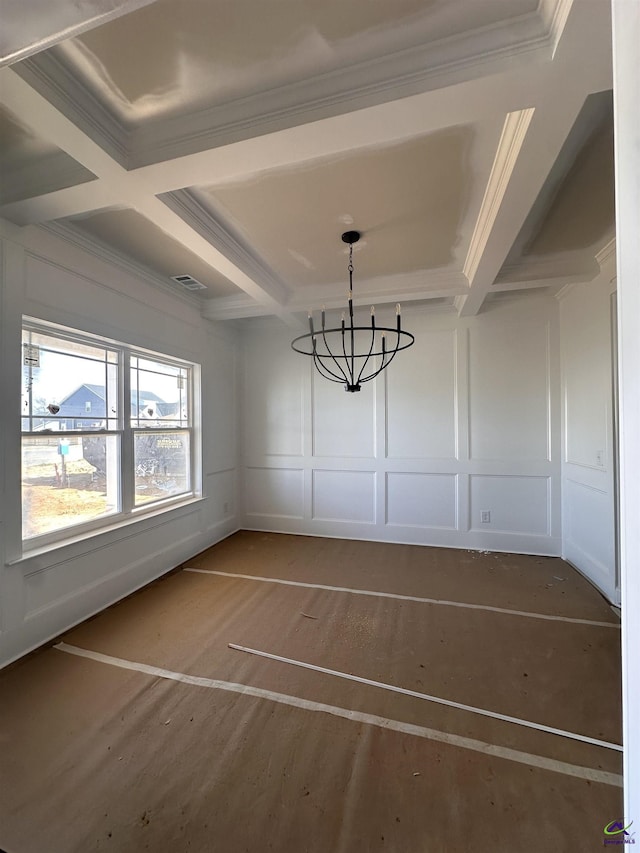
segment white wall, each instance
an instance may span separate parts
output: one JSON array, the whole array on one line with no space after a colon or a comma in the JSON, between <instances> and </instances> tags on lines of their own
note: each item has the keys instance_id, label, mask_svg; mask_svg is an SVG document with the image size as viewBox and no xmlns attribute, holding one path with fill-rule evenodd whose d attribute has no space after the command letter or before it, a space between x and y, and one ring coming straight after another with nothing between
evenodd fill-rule
<instances>
[{"instance_id":1,"label":"white wall","mask_svg":"<svg viewBox=\"0 0 640 853\"><path fill-rule=\"evenodd\" d=\"M625 821L637 820L640 812L640 648L640 478L640 333L639 327L640 311L640 172L640 123L638 119L638 104L640 100L640 64L637 59L640 40L640 5L632 0L612 0L613 20L614 112L616 175L616 235L618 250L619 418L620 450L620 554L622 601L622 665Z\"/></svg>"},{"instance_id":2,"label":"white wall","mask_svg":"<svg viewBox=\"0 0 640 853\"><path fill-rule=\"evenodd\" d=\"M201 319L198 308L186 300L163 291L125 265L115 265L97 251L91 253L38 228L20 229L1 223L0 263L2 268L0 394L1 451L0 456L1 503L0 508L0 664L13 659L153 579L237 528L237 399L236 341L234 333ZM202 365L203 481L204 500L42 553L20 558L20 441L18 404L21 380L20 327L23 314L65 325L198 362Z\"/></svg>"},{"instance_id":3,"label":"white wall","mask_svg":"<svg viewBox=\"0 0 640 853\"><path fill-rule=\"evenodd\" d=\"M560 553L560 430L557 302L549 296L536 294L493 300L479 316L459 319L455 313L433 313L406 305L405 326L416 334L416 346L398 356L385 374L353 395L314 374L309 359L290 351L290 332L280 324L247 320L244 336L243 405L245 510L242 521L247 528L331 536L556 555ZM483 509L491 512L491 523L480 522Z\"/></svg>"},{"instance_id":4,"label":"white wall","mask_svg":"<svg viewBox=\"0 0 640 853\"><path fill-rule=\"evenodd\" d=\"M612 298L615 291L615 259L613 251L599 276L591 282L573 286L560 296L560 327L562 379L563 425L562 504L563 556L594 582L613 603L620 604L619 589L616 574L616 544L614 502L615 484L614 474L613 385Z\"/></svg>"}]
</instances>

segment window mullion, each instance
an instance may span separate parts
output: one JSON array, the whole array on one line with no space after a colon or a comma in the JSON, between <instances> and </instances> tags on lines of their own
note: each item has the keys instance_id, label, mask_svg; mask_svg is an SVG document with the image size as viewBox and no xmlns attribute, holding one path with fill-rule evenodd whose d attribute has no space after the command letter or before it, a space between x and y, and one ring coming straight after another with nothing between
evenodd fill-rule
<instances>
[{"instance_id":1,"label":"window mullion","mask_svg":"<svg viewBox=\"0 0 640 853\"><path fill-rule=\"evenodd\" d=\"M201 477L202 464L201 441L196 441L196 428L199 432L201 423L199 405L199 386L198 390L198 397L196 397L196 369L192 368L188 372L186 379L187 389L187 416L189 428L189 436L191 451L189 463L190 467L190 487L192 492L197 493L201 491L202 484Z\"/></svg>"},{"instance_id":2,"label":"window mullion","mask_svg":"<svg viewBox=\"0 0 640 853\"><path fill-rule=\"evenodd\" d=\"M29 432L33 432L33 368L30 362L28 369L28 396ZM32 334L30 330L28 333L28 341L30 347L32 343ZM24 357L24 348L23 350L23 359Z\"/></svg>"},{"instance_id":3,"label":"window mullion","mask_svg":"<svg viewBox=\"0 0 640 853\"><path fill-rule=\"evenodd\" d=\"M130 514L134 508L135 492L134 436L131 424L131 370L130 365L131 353L126 349L122 354L121 379L120 383L121 393L120 406L122 429L121 458L121 481L122 511L126 514Z\"/></svg>"}]
</instances>

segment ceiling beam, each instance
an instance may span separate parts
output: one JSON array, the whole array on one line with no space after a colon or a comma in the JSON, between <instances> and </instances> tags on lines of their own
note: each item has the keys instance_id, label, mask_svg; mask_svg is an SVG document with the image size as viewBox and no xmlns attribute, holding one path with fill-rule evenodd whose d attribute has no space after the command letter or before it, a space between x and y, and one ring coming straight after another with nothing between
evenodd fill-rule
<instances>
[{"instance_id":1,"label":"ceiling beam","mask_svg":"<svg viewBox=\"0 0 640 853\"><path fill-rule=\"evenodd\" d=\"M478 122L493 114L497 117L526 104L535 104L533 74L539 75L542 68L528 65L491 77L483 77L429 92L297 126L132 170L124 170L82 131L11 70L0 71L0 101L34 131L63 150L97 176L84 193L77 193L71 188L15 202L0 209L0 215L22 225L39 223L49 219L74 216L100 209L114 193L113 174L110 170L102 177L106 163L115 165L130 183L134 178L146 185L147 191L156 195L188 187L239 181L270 170L293 168L309 162L377 146L386 146L453 126Z\"/></svg>"},{"instance_id":2,"label":"ceiling beam","mask_svg":"<svg viewBox=\"0 0 640 853\"><path fill-rule=\"evenodd\" d=\"M70 217L87 212L121 206L121 200L109 181L97 179L86 183L65 188L34 197L6 204L0 208L0 216L20 226L41 224L48 221Z\"/></svg>"},{"instance_id":3,"label":"ceiling beam","mask_svg":"<svg viewBox=\"0 0 640 853\"><path fill-rule=\"evenodd\" d=\"M559 97L546 106L513 114L507 117L481 209L464 267L469 283L469 292L460 302L460 317L477 314L496 279L520 230L552 167L584 103L584 93L573 93L573 97Z\"/></svg>"},{"instance_id":4,"label":"ceiling beam","mask_svg":"<svg viewBox=\"0 0 640 853\"><path fill-rule=\"evenodd\" d=\"M182 245L274 314L281 316L286 322L297 323L283 306L287 296L271 282L259 281L248 275L157 197L148 177L127 171L8 67L0 71L2 102L11 109L17 110L33 130L42 134L96 175L97 181L45 196L48 201L48 218L61 218L61 209L55 205L61 201L69 207L69 200L76 199L81 201L98 188L101 198L109 203L136 210L171 238L180 241ZM44 221L38 212L38 221Z\"/></svg>"},{"instance_id":5,"label":"ceiling beam","mask_svg":"<svg viewBox=\"0 0 640 853\"><path fill-rule=\"evenodd\" d=\"M576 74L575 55L583 54L586 46L600 43L596 36L608 22L608 4L574 0L566 18L550 69L550 75L534 110L522 110L507 117L463 269L469 281L469 293L455 300L460 316L470 316L479 312L498 275L568 136L588 95L611 86L611 54L606 50L584 63L584 73Z\"/></svg>"}]
</instances>

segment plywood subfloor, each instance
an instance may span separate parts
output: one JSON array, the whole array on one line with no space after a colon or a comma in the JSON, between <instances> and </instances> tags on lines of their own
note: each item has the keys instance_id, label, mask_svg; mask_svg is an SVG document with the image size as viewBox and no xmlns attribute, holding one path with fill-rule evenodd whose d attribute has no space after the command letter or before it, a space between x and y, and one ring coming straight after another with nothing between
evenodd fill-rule
<instances>
[{"instance_id":1,"label":"plywood subfloor","mask_svg":"<svg viewBox=\"0 0 640 853\"><path fill-rule=\"evenodd\" d=\"M483 853L591 850L603 846L603 827L622 813L620 752L540 729L544 726L604 742L620 744L619 632L615 615L595 590L565 562L554 559L241 532L187 563L185 567L66 634L62 648L49 648L0 673L2 746L0 810L0 847L12 853L83 853L90 850L303 853L388 851L407 853ZM411 695L231 649L230 643L405 690ZM526 726L426 700L412 694L423 694L525 721Z\"/></svg>"}]
</instances>

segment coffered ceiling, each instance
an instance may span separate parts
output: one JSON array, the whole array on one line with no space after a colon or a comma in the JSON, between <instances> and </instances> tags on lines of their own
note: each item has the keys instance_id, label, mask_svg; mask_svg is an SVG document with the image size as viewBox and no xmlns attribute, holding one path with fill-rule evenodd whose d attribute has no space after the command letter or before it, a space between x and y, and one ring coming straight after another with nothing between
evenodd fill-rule
<instances>
[{"instance_id":1,"label":"coffered ceiling","mask_svg":"<svg viewBox=\"0 0 640 853\"><path fill-rule=\"evenodd\" d=\"M19 226L48 229L183 293L170 277L188 273L205 286L197 294L185 293L210 319L233 320L271 314L296 327L310 304L337 307L345 301L346 256L340 233L353 227L364 234L355 252L355 303L403 302L473 315L499 293L551 288L594 276L611 245L614 229L610 21L609 0L296 0L161 0L128 3L103 0L73 4L77 18L70 24L67 5L38 0L6 0L12 27L1 45L5 67L0 70L0 152L3 162L0 215Z\"/></svg>"}]
</instances>

